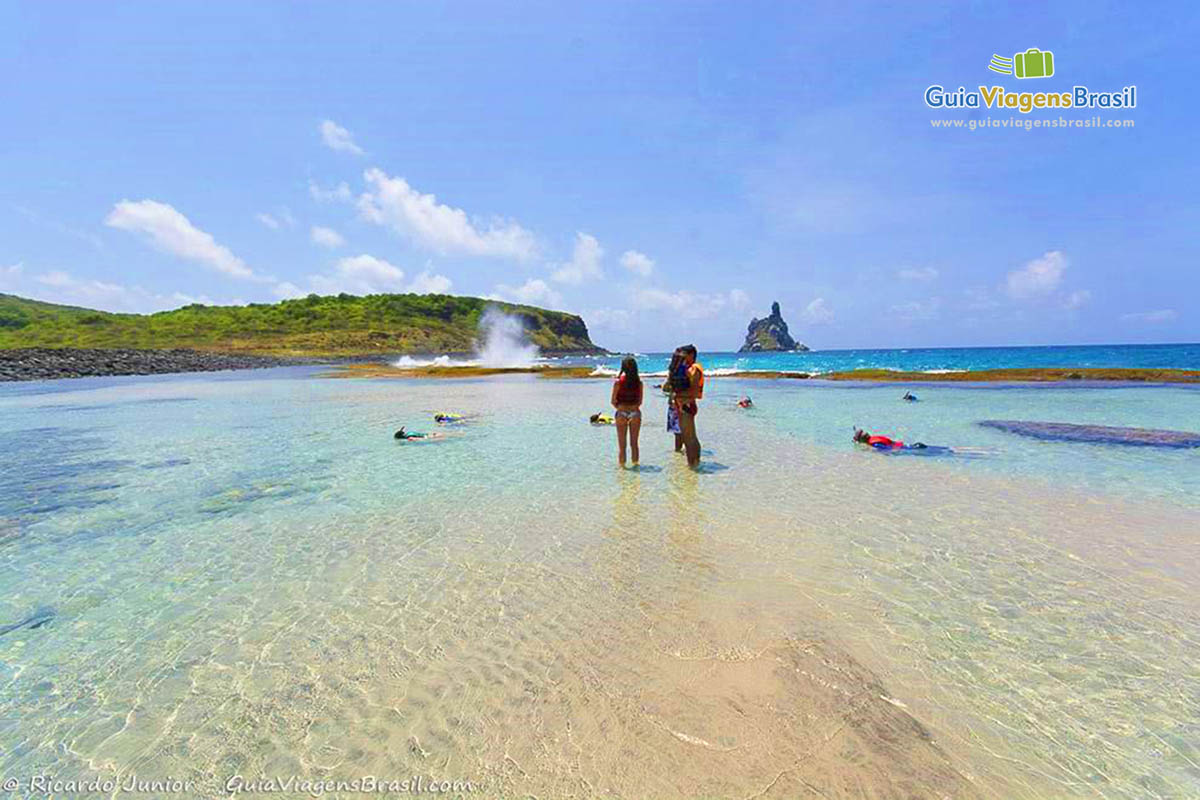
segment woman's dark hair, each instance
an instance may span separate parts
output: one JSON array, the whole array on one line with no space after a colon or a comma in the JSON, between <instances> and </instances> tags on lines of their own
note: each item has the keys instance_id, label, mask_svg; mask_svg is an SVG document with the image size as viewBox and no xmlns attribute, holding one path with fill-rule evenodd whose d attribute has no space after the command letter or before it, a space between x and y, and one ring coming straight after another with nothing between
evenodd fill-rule
<instances>
[{"instance_id":1,"label":"woman's dark hair","mask_svg":"<svg viewBox=\"0 0 1200 800\"><path fill-rule=\"evenodd\" d=\"M674 352L668 371L668 381L672 391L679 392L688 390L690 387L690 380L687 374L685 352L686 346L677 348Z\"/></svg>"},{"instance_id":2,"label":"woman's dark hair","mask_svg":"<svg viewBox=\"0 0 1200 800\"><path fill-rule=\"evenodd\" d=\"M679 366L681 361L683 358L682 348L676 348L672 354L668 370L668 377L674 374Z\"/></svg>"},{"instance_id":3,"label":"woman's dark hair","mask_svg":"<svg viewBox=\"0 0 1200 800\"><path fill-rule=\"evenodd\" d=\"M640 386L641 382L636 359L632 356L628 356L623 359L621 366L621 370L625 377L625 385L633 387Z\"/></svg>"}]
</instances>

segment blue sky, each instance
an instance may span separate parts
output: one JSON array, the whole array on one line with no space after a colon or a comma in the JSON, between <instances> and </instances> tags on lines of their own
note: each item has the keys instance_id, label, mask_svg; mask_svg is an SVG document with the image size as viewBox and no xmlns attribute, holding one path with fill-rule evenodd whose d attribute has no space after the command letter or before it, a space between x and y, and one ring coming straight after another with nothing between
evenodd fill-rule
<instances>
[{"instance_id":1,"label":"blue sky","mask_svg":"<svg viewBox=\"0 0 1200 800\"><path fill-rule=\"evenodd\" d=\"M1200 207L1196 96L1200 18L1187 4L907 4L883 9L837 3L345 4L223 3L59 4L9 3L0 8L0 95L5 121L0 139L0 291L112 310L151 311L192 302L263 302L314 292L437 291L506 298L581 313L599 344L620 349L663 349L688 339L709 350L736 349L749 319L779 300L796 337L818 348L1185 341L1200 340ZM1137 85L1137 109L1030 114L1034 117L1133 119L1133 129L933 129L931 118L1021 118L1013 111L933 111L922 98L934 82L951 88L1000 85L1011 91L1117 90ZM1054 51L1056 76L1023 81L987 71L988 60L1031 47Z\"/></svg>"}]
</instances>

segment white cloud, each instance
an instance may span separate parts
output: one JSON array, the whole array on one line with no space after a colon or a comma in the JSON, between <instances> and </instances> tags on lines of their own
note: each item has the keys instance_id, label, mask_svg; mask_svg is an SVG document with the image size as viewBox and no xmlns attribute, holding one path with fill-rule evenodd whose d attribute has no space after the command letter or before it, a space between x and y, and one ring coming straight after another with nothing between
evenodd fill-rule
<instances>
[{"instance_id":1,"label":"white cloud","mask_svg":"<svg viewBox=\"0 0 1200 800\"><path fill-rule=\"evenodd\" d=\"M1078 309L1090 302L1092 295L1090 291L1085 289L1073 291L1064 301L1064 307L1070 310Z\"/></svg>"},{"instance_id":2,"label":"white cloud","mask_svg":"<svg viewBox=\"0 0 1200 800\"><path fill-rule=\"evenodd\" d=\"M16 263L5 267L0 267L0 288L11 289L15 289L17 280L23 275L23 263Z\"/></svg>"},{"instance_id":3,"label":"white cloud","mask_svg":"<svg viewBox=\"0 0 1200 800\"><path fill-rule=\"evenodd\" d=\"M404 272L385 260L366 254L340 259L336 264L334 277L312 276L313 285L324 284L330 293L347 290L351 293L366 294L381 292L398 292L404 289Z\"/></svg>"},{"instance_id":4,"label":"white cloud","mask_svg":"<svg viewBox=\"0 0 1200 800\"><path fill-rule=\"evenodd\" d=\"M421 194L400 177L393 178L377 168L366 170L364 176L369 188L358 200L358 208L363 219L388 227L421 245L442 254L505 257L524 261L534 256L537 250L536 242L532 234L513 221L495 219L483 230L470 220L463 210L440 204L433 194Z\"/></svg>"},{"instance_id":5,"label":"white cloud","mask_svg":"<svg viewBox=\"0 0 1200 800\"><path fill-rule=\"evenodd\" d=\"M352 134L346 129L340 126L331 120L326 119L320 123L319 130L323 143L334 151L347 152L356 155L363 155L364 151L354 142Z\"/></svg>"},{"instance_id":6,"label":"white cloud","mask_svg":"<svg viewBox=\"0 0 1200 800\"><path fill-rule=\"evenodd\" d=\"M904 322L925 321L937 318L941 304L940 298L935 297L925 301L915 301L893 305L890 310L892 316Z\"/></svg>"},{"instance_id":7,"label":"white cloud","mask_svg":"<svg viewBox=\"0 0 1200 800\"><path fill-rule=\"evenodd\" d=\"M1173 321L1178 318L1178 313L1172 309L1161 309L1152 311L1128 313L1120 315L1123 321L1142 323L1160 323Z\"/></svg>"},{"instance_id":8,"label":"white cloud","mask_svg":"<svg viewBox=\"0 0 1200 800\"><path fill-rule=\"evenodd\" d=\"M1006 289L1011 298L1020 300L1046 297L1057 289L1067 266L1065 254L1060 251L1048 251L1039 258L1031 260L1020 269L1009 273L1006 279Z\"/></svg>"},{"instance_id":9,"label":"white cloud","mask_svg":"<svg viewBox=\"0 0 1200 800\"><path fill-rule=\"evenodd\" d=\"M438 274L431 274L427 269L416 276L408 288L408 292L419 294L446 294L452 289L452 281L445 276Z\"/></svg>"},{"instance_id":10,"label":"white cloud","mask_svg":"<svg viewBox=\"0 0 1200 800\"><path fill-rule=\"evenodd\" d=\"M700 293L683 290L673 292L651 287L634 287L632 297L632 304L636 309L650 311L669 311L679 317L686 319L699 319L717 316L731 306L735 308L746 301L745 293L736 289L727 294L721 293Z\"/></svg>"},{"instance_id":11,"label":"white cloud","mask_svg":"<svg viewBox=\"0 0 1200 800\"><path fill-rule=\"evenodd\" d=\"M33 280L50 291L34 290L39 299L49 302L79 306L109 311L143 313L170 309L196 301L184 295L165 296L156 294L137 286L128 286L91 279L81 279L61 270L53 270L34 276Z\"/></svg>"},{"instance_id":12,"label":"white cloud","mask_svg":"<svg viewBox=\"0 0 1200 800\"><path fill-rule=\"evenodd\" d=\"M311 179L309 181L309 193L313 200L320 202L350 202L353 198L353 194L348 183L343 181L334 187L329 189L325 189Z\"/></svg>"},{"instance_id":13,"label":"white cloud","mask_svg":"<svg viewBox=\"0 0 1200 800\"><path fill-rule=\"evenodd\" d=\"M903 269L898 271L897 276L903 280L925 282L935 280L939 275L938 269L930 267Z\"/></svg>"},{"instance_id":14,"label":"white cloud","mask_svg":"<svg viewBox=\"0 0 1200 800\"><path fill-rule=\"evenodd\" d=\"M310 275L308 279L309 287L307 291L293 283L285 281L276 284L273 290L276 296L285 299L304 297L311 293L326 295L345 293L359 295L386 293L412 293L423 294L448 292L452 285L451 280L445 276L424 270L413 279L411 283L406 283L404 271L387 261L367 254L339 259L331 273Z\"/></svg>"},{"instance_id":15,"label":"white cloud","mask_svg":"<svg viewBox=\"0 0 1200 800\"><path fill-rule=\"evenodd\" d=\"M302 290L297 286L290 282L284 281L276 284L273 291L276 296L281 299L291 299L305 297L308 293Z\"/></svg>"},{"instance_id":16,"label":"white cloud","mask_svg":"<svg viewBox=\"0 0 1200 800\"><path fill-rule=\"evenodd\" d=\"M655 265L654 261L644 254L634 250L628 250L620 257L620 264L629 271L634 273L643 277L649 277L652 273Z\"/></svg>"},{"instance_id":17,"label":"white cloud","mask_svg":"<svg viewBox=\"0 0 1200 800\"><path fill-rule=\"evenodd\" d=\"M50 271L52 272L42 274L36 277L37 281L46 285L59 288L75 285L76 281L70 274L63 271Z\"/></svg>"},{"instance_id":18,"label":"white cloud","mask_svg":"<svg viewBox=\"0 0 1200 800\"><path fill-rule=\"evenodd\" d=\"M602 308L586 312L582 315L587 325L594 330L602 330L628 332L632 330L633 315L628 309L614 309Z\"/></svg>"},{"instance_id":19,"label":"white cloud","mask_svg":"<svg viewBox=\"0 0 1200 800\"><path fill-rule=\"evenodd\" d=\"M168 253L203 264L233 277L254 280L255 274L227 248L220 244L209 234L195 227L185 216L170 205L147 199L136 202L124 200L116 204L105 220L107 226L142 234L158 248Z\"/></svg>"},{"instance_id":20,"label":"white cloud","mask_svg":"<svg viewBox=\"0 0 1200 800\"><path fill-rule=\"evenodd\" d=\"M295 227L296 221L288 209L282 208L276 214L264 213L266 212L256 214L256 219L265 226L273 230L278 230L285 226L288 227Z\"/></svg>"},{"instance_id":21,"label":"white cloud","mask_svg":"<svg viewBox=\"0 0 1200 800\"><path fill-rule=\"evenodd\" d=\"M963 294L964 302L964 307L969 311L986 311L998 308L1001 304L987 288L979 287L972 287L965 289Z\"/></svg>"},{"instance_id":22,"label":"white cloud","mask_svg":"<svg viewBox=\"0 0 1200 800\"><path fill-rule=\"evenodd\" d=\"M531 279L519 287L512 287L505 285L499 285L495 287L494 294L488 299L496 299L516 303L554 307L559 307L562 303L562 296L541 279Z\"/></svg>"},{"instance_id":23,"label":"white cloud","mask_svg":"<svg viewBox=\"0 0 1200 800\"><path fill-rule=\"evenodd\" d=\"M196 298L177 292L169 296L157 294L138 286L128 286L92 279L78 278L64 270L53 270L34 275L25 276L22 263L0 268L0 290L6 290L49 302L117 312L145 313L170 309L195 302L212 303L208 297Z\"/></svg>"},{"instance_id":24,"label":"white cloud","mask_svg":"<svg viewBox=\"0 0 1200 800\"><path fill-rule=\"evenodd\" d=\"M330 228L321 226L312 226L310 233L310 238L313 243L332 249L340 247L345 244L344 238L336 231Z\"/></svg>"},{"instance_id":25,"label":"white cloud","mask_svg":"<svg viewBox=\"0 0 1200 800\"><path fill-rule=\"evenodd\" d=\"M577 232L576 239L571 260L561 265L551 276L553 280L573 285L580 285L586 280L597 280L603 277L601 262L604 252L596 238L583 232Z\"/></svg>"},{"instance_id":26,"label":"white cloud","mask_svg":"<svg viewBox=\"0 0 1200 800\"><path fill-rule=\"evenodd\" d=\"M651 311L668 310L682 314L691 306L697 296L686 290L672 293L662 289L651 287L639 287L634 290L632 301L635 308ZM705 307L710 303L704 303Z\"/></svg>"},{"instance_id":27,"label":"white cloud","mask_svg":"<svg viewBox=\"0 0 1200 800\"><path fill-rule=\"evenodd\" d=\"M678 320L695 320L712 318L731 311L743 311L751 306L748 294L740 289L733 289L726 293L707 293L682 290L674 292L653 287L635 285L629 288L631 308L599 308L588 311L583 315L589 326L609 331L630 332L634 330L640 312L669 312L669 317Z\"/></svg>"},{"instance_id":28,"label":"white cloud","mask_svg":"<svg viewBox=\"0 0 1200 800\"><path fill-rule=\"evenodd\" d=\"M814 325L827 324L833 321L834 317L834 313L824 298L816 298L805 307L801 313L801 319L809 324Z\"/></svg>"}]
</instances>

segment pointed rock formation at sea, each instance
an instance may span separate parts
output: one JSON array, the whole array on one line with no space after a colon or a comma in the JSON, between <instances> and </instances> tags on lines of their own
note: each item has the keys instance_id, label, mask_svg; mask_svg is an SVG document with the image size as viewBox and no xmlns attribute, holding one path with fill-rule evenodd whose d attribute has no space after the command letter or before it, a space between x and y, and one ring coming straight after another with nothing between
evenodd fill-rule
<instances>
[{"instance_id":1,"label":"pointed rock formation at sea","mask_svg":"<svg viewBox=\"0 0 1200 800\"><path fill-rule=\"evenodd\" d=\"M744 343L738 352L795 351L806 351L810 349L804 344L796 341L789 335L787 323L782 318L778 301L772 303L771 315L763 319L752 319L748 327L748 332Z\"/></svg>"}]
</instances>

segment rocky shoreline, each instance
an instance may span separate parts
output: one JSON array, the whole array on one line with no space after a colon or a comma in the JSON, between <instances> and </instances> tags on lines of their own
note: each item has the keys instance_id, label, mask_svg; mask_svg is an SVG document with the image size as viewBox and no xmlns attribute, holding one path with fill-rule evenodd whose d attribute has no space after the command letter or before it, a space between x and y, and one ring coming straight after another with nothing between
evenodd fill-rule
<instances>
[{"instance_id":1,"label":"rocky shoreline","mask_svg":"<svg viewBox=\"0 0 1200 800\"><path fill-rule=\"evenodd\" d=\"M236 355L181 349L160 350L23 348L0 351L0 382L44 380L101 376L142 375L253 369L309 363L325 363L325 359L316 360L250 355Z\"/></svg>"}]
</instances>

